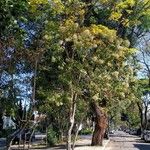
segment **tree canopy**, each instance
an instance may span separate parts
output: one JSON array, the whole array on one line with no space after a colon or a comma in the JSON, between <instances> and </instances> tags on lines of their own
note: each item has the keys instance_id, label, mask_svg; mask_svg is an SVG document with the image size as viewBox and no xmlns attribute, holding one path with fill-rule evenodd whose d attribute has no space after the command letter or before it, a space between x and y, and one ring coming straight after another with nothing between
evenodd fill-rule
<instances>
[{"instance_id":1,"label":"tree canopy","mask_svg":"<svg viewBox=\"0 0 150 150\"><path fill-rule=\"evenodd\" d=\"M22 102L28 98L29 108L34 107L41 113L46 113L50 123L53 119L52 128L57 131L58 127L60 133L67 135L68 149L71 149L71 135L74 124L80 122L76 116L80 116L83 121L92 111L91 106L94 103L111 116L113 116L127 109L132 109L132 104L139 102L141 95L137 93L140 88L137 75L138 66L135 57L138 47L138 41L144 36L149 33L150 25L150 1L148 0L83 0L44 0L10 1L2 0L0 3L1 20L0 39L0 81L1 79L0 90L1 94L0 99L0 103L6 106L2 112L11 107L15 113ZM8 99L10 103L3 103L4 99ZM28 89L25 91L20 89L21 86ZM95 116L94 111L91 115ZM130 115L132 119L135 116ZM85 114L81 113L85 110ZM116 110L117 106L120 109Z\"/></svg>"}]
</instances>

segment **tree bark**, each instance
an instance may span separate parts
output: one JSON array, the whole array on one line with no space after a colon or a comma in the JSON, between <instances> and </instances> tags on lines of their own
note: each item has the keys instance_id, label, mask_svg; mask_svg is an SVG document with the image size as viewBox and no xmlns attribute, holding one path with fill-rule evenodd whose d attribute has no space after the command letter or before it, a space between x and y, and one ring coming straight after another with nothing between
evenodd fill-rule
<instances>
[{"instance_id":1,"label":"tree bark","mask_svg":"<svg viewBox=\"0 0 150 150\"><path fill-rule=\"evenodd\" d=\"M142 108L139 102L137 102L137 104L139 111L140 116L141 128L142 130L144 128L143 123L143 117Z\"/></svg>"},{"instance_id":2,"label":"tree bark","mask_svg":"<svg viewBox=\"0 0 150 150\"><path fill-rule=\"evenodd\" d=\"M75 149L75 146L78 135L80 130L79 129L82 124L82 120L84 119L81 119L81 121L77 127L75 134L75 136L73 140L72 149L73 150Z\"/></svg>"},{"instance_id":3,"label":"tree bark","mask_svg":"<svg viewBox=\"0 0 150 150\"><path fill-rule=\"evenodd\" d=\"M145 105L144 118L144 128L147 129L148 120L147 117L148 110L148 106Z\"/></svg>"},{"instance_id":4,"label":"tree bark","mask_svg":"<svg viewBox=\"0 0 150 150\"><path fill-rule=\"evenodd\" d=\"M0 131L4 130L3 129L3 114L0 114Z\"/></svg>"},{"instance_id":5,"label":"tree bark","mask_svg":"<svg viewBox=\"0 0 150 150\"><path fill-rule=\"evenodd\" d=\"M71 135L74 124L75 120L74 122L75 118L76 106L76 102L77 94L75 93L73 94L72 95L72 103L70 111L69 120L69 127L67 135L67 150L71 150L72 149L71 146L71 139L72 135Z\"/></svg>"},{"instance_id":6,"label":"tree bark","mask_svg":"<svg viewBox=\"0 0 150 150\"><path fill-rule=\"evenodd\" d=\"M92 105L92 108L95 114L95 128L93 134L92 141L91 145L94 146L99 146L97 145L102 146L103 144L103 140L105 132L108 126L108 118L106 112L105 113L103 109L102 111L102 108L98 106L99 105L94 102Z\"/></svg>"}]
</instances>

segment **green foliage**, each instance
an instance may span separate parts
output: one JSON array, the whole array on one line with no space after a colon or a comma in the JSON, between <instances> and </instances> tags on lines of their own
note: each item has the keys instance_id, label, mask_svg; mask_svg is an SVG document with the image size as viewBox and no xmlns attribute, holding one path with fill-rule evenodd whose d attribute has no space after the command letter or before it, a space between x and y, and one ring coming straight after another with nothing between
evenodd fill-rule
<instances>
[{"instance_id":1,"label":"green foliage","mask_svg":"<svg viewBox=\"0 0 150 150\"><path fill-rule=\"evenodd\" d=\"M47 137L48 143L51 147L52 146L58 143L58 133L55 131L54 130L50 125L48 128L48 129Z\"/></svg>"},{"instance_id":2,"label":"green foliage","mask_svg":"<svg viewBox=\"0 0 150 150\"><path fill-rule=\"evenodd\" d=\"M137 128L140 127L140 120L141 122L140 118L139 111L136 103L131 103L133 104L129 105L128 109L127 107L127 112L126 112L128 116L128 118L129 120L128 119L129 126L133 128Z\"/></svg>"},{"instance_id":3,"label":"green foliage","mask_svg":"<svg viewBox=\"0 0 150 150\"><path fill-rule=\"evenodd\" d=\"M79 134L84 135L91 135L93 133L92 128L83 128L80 132Z\"/></svg>"},{"instance_id":4,"label":"green foliage","mask_svg":"<svg viewBox=\"0 0 150 150\"><path fill-rule=\"evenodd\" d=\"M9 129L4 129L0 131L0 138L6 138L10 136L14 131L14 129L8 128Z\"/></svg>"},{"instance_id":5,"label":"green foliage","mask_svg":"<svg viewBox=\"0 0 150 150\"><path fill-rule=\"evenodd\" d=\"M24 22L26 20L26 16L25 15L27 12L28 4L26 0L12 0L14 1L8 0L1 0L0 3L1 20L0 25L1 26L0 33L1 38L2 36L6 36L14 34L16 34L17 37L17 34L16 33L20 30L21 32L21 29L19 27L19 22ZM22 32L18 33L20 34ZM20 36L22 35L19 35Z\"/></svg>"},{"instance_id":6,"label":"green foliage","mask_svg":"<svg viewBox=\"0 0 150 150\"><path fill-rule=\"evenodd\" d=\"M45 27L42 34L42 40L44 40L46 49L42 59L39 65L39 71L37 83L37 97L39 97L39 109L52 114L55 109L56 117L60 116L58 111L64 106L68 108L62 111L65 115L70 113L71 107L73 102L72 98L76 93L78 98L74 101L77 105L77 116L82 116L82 110L86 110L79 104L84 104L86 108L92 100L101 102L105 98L107 102L106 110L112 115L116 115L127 108L132 102L137 100L137 81L135 77L136 72L133 66L132 57L135 53L136 49L132 47L135 44L130 37L134 38L135 35L131 34L135 27L141 28L143 21L139 20L141 13L139 10L139 3L136 5L134 0L132 1L118 1L114 3L108 0L95 3L85 2L78 0L76 2L72 1L60 1L54 0L47 4L47 7L51 8L50 16L46 18ZM30 5L38 8L42 3L44 9L46 1L38 1L34 0ZM83 95L83 90L88 90L88 96ZM43 14L48 11L44 10L44 11L39 12ZM60 7L59 12L56 8L56 6ZM34 9L33 14L37 11ZM141 2L143 6L145 2ZM75 12L73 8L77 8ZM145 28L141 31L145 32Z\"/></svg>"},{"instance_id":7,"label":"green foliage","mask_svg":"<svg viewBox=\"0 0 150 150\"><path fill-rule=\"evenodd\" d=\"M0 56L5 62L1 61L2 70L4 70L11 75L11 81L8 85L7 90L2 86L2 95L8 95L5 97L0 97L1 111L9 110L13 106L13 110L8 113L17 117L17 111L14 107L18 105L18 94L22 92L15 88L16 81L13 77L21 73L27 74L28 71L33 74L35 66L35 60L38 64L36 83L36 97L37 101L36 106L39 112L47 114L49 121L53 127L49 127L48 137L50 145L57 143L57 133L52 129L57 128L58 132L66 133L69 123L70 113L72 116L72 107L74 103L77 104L76 116L75 117L77 123L86 116L86 112L90 109L89 105L93 100L101 103L104 98L107 102L105 110L112 116L116 116L116 120L119 118L118 115L122 110L126 110L132 102L136 102L140 97L142 92L138 93L138 83L135 77L136 73L136 65L133 63L132 58L136 51L134 46L138 37L149 30L149 13L150 5L148 0L102 0L98 1L68 0L19 0L9 1L11 0L1 0L0 4L1 20L0 39L0 48L4 51L0 52ZM30 38L26 32L25 27L19 27L20 23L25 24L27 28L31 24L36 27L30 31L33 33ZM29 40L29 44L24 47L24 40ZM136 120L137 116L131 116L132 120ZM30 85L31 87L33 82L30 76ZM10 46L13 50L9 51ZM4 72L0 70L1 75Z\"/></svg>"}]
</instances>

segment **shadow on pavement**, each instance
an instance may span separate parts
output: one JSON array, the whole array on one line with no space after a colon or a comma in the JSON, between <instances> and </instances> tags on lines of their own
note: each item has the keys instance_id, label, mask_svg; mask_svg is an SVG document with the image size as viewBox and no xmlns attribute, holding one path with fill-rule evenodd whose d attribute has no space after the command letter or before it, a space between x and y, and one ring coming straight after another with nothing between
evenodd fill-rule
<instances>
[{"instance_id":1,"label":"shadow on pavement","mask_svg":"<svg viewBox=\"0 0 150 150\"><path fill-rule=\"evenodd\" d=\"M51 149L56 150L66 150L66 146L64 145L60 145L58 146L57 146L46 148L48 150L48 149L53 150ZM91 145L87 145L83 144L85 145L77 145L74 147L82 147L89 146ZM39 149L43 150L43 148L31 148L35 150L37 149L38 150L41 150Z\"/></svg>"},{"instance_id":2,"label":"shadow on pavement","mask_svg":"<svg viewBox=\"0 0 150 150\"><path fill-rule=\"evenodd\" d=\"M79 145L75 145L75 147L81 147L88 146L92 146L89 144L81 144Z\"/></svg>"},{"instance_id":3,"label":"shadow on pavement","mask_svg":"<svg viewBox=\"0 0 150 150\"><path fill-rule=\"evenodd\" d=\"M144 144L134 144L134 147L139 149L140 150L150 150L150 144L146 143L142 143Z\"/></svg>"},{"instance_id":4,"label":"shadow on pavement","mask_svg":"<svg viewBox=\"0 0 150 150\"><path fill-rule=\"evenodd\" d=\"M46 150L51 149L49 150L55 149L53 150L59 149L57 150L61 149L59 150L65 150L66 148L66 146L64 145L56 145L58 146L54 146L45 148L40 147L42 148L31 148L35 150L37 149L39 150L42 149L40 150L46 149L44 150L48 149Z\"/></svg>"},{"instance_id":5,"label":"shadow on pavement","mask_svg":"<svg viewBox=\"0 0 150 150\"><path fill-rule=\"evenodd\" d=\"M132 135L128 134L123 135L121 134L122 135L118 134L110 134L110 137L128 137L126 138L138 137L136 135Z\"/></svg>"},{"instance_id":6,"label":"shadow on pavement","mask_svg":"<svg viewBox=\"0 0 150 150\"><path fill-rule=\"evenodd\" d=\"M136 143L134 142L139 143L143 143L143 141L139 139L132 139L134 140L130 139L132 140L126 140L128 141L122 140L111 140L114 142L133 142ZM150 149L149 148L149 150L150 150Z\"/></svg>"},{"instance_id":7,"label":"shadow on pavement","mask_svg":"<svg viewBox=\"0 0 150 150\"><path fill-rule=\"evenodd\" d=\"M66 146L64 145L60 145L56 146L50 147L45 148L46 149L49 149L58 150L56 149L61 150L65 150L66 148ZM75 147L81 147L90 146L90 144L79 144L75 145ZM43 150L44 148L41 147L42 148L31 148L35 150L37 149L40 150L40 149Z\"/></svg>"}]
</instances>

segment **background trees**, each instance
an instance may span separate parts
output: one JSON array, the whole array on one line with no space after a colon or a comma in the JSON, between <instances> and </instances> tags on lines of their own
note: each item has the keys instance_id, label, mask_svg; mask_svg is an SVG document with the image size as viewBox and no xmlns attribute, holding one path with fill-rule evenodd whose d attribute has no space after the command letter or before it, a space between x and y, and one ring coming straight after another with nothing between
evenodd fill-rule
<instances>
[{"instance_id":1,"label":"background trees","mask_svg":"<svg viewBox=\"0 0 150 150\"><path fill-rule=\"evenodd\" d=\"M0 109L1 117L4 113L7 115L17 116L18 115L17 111L19 108L19 101L22 100L24 94L27 95L25 89L20 89L19 85L23 83L22 76L19 74L21 74L25 71L24 69L24 65L22 60L22 51L24 46L23 41L25 38L25 33L23 28L21 28L21 23L24 23L26 16L24 16L27 10L27 2L25 1L12 1L14 2L2 0L0 3L1 20L0 27L1 25L0 34L0 84L0 89L1 93L0 98L0 105L1 103Z\"/></svg>"}]
</instances>

